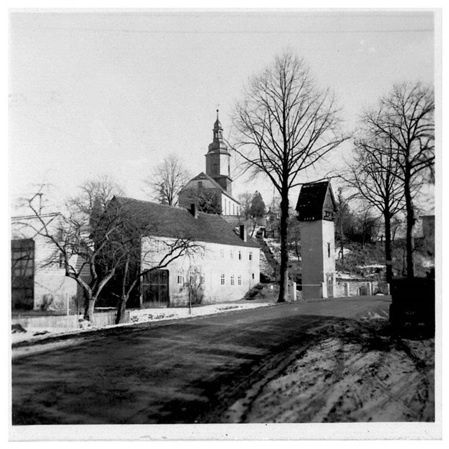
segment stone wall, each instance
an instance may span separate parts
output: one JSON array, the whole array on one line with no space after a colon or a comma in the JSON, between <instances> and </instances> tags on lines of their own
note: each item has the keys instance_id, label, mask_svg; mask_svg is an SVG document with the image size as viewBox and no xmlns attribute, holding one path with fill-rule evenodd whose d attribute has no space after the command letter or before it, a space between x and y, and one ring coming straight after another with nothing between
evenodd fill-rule
<instances>
[{"instance_id":1,"label":"stone wall","mask_svg":"<svg viewBox=\"0 0 449 449\"><path fill-rule=\"evenodd\" d=\"M387 295L389 294L389 287L386 282L378 281L354 280L338 280L335 284L334 291L334 297L340 297L361 296L374 295L380 293Z\"/></svg>"}]
</instances>

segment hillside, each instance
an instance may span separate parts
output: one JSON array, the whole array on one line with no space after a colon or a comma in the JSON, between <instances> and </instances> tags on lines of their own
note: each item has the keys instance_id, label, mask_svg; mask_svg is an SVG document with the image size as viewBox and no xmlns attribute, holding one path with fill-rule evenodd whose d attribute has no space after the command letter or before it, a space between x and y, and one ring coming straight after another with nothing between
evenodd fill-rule
<instances>
[{"instance_id":1,"label":"hillside","mask_svg":"<svg viewBox=\"0 0 449 449\"><path fill-rule=\"evenodd\" d=\"M378 242L361 245L362 244L352 242L343 244L344 258L339 258L340 248L340 244L336 241L336 265L337 277L362 278L375 278L382 279L385 271L384 242ZM415 275L421 277L426 276L426 274L434 264L434 258L425 251L417 240L415 251ZM398 240L393 243L393 268L395 277L400 277L405 275L405 244L403 240ZM295 251L289 251L289 276L299 282L301 278L301 260L297 256ZM276 261L280 263L280 242L276 239L264 239L270 249ZM261 266L261 272L269 276L273 276L273 271L264 256Z\"/></svg>"},{"instance_id":2,"label":"hillside","mask_svg":"<svg viewBox=\"0 0 449 449\"><path fill-rule=\"evenodd\" d=\"M347 273L360 277L365 277L370 274L384 271L385 263L384 246L384 242L379 242L362 245L358 243L350 243L344 245L345 253L343 259L337 257L341 249L338 246L336 257L336 268L337 272ZM395 278L405 275L405 242L401 240L393 242L393 270ZM433 258L420 248L420 245L416 245L415 252L415 276L425 276L434 263Z\"/></svg>"}]
</instances>

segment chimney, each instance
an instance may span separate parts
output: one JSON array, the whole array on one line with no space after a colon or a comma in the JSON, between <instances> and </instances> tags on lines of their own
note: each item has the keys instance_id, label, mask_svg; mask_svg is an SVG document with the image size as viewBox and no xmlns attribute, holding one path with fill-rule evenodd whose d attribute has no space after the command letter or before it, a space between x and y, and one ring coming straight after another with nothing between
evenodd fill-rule
<instances>
[{"instance_id":1,"label":"chimney","mask_svg":"<svg viewBox=\"0 0 449 449\"><path fill-rule=\"evenodd\" d=\"M241 239L245 242L247 242L247 234L245 225L240 225L239 230L239 235Z\"/></svg>"},{"instance_id":2,"label":"chimney","mask_svg":"<svg viewBox=\"0 0 449 449\"><path fill-rule=\"evenodd\" d=\"M198 217L198 212L197 205L193 203L192 203L190 208L190 212L195 219L199 218Z\"/></svg>"}]
</instances>

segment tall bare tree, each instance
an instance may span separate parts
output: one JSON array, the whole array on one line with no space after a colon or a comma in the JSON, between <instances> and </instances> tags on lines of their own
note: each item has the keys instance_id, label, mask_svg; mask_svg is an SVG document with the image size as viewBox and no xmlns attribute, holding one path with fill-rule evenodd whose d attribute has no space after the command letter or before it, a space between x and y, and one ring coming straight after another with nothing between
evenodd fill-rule
<instances>
[{"instance_id":1,"label":"tall bare tree","mask_svg":"<svg viewBox=\"0 0 449 449\"><path fill-rule=\"evenodd\" d=\"M385 235L385 257L387 282L391 282L393 277L392 258L392 230L391 226L392 220L405 207L404 200L404 189L400 179L402 168L396 156L396 147L392 144L392 140L377 136L377 128L369 123L363 124L355 143L354 159L349 167L349 171L346 181L355 191L355 196L367 202L381 213L383 218Z\"/></svg>"},{"instance_id":2,"label":"tall bare tree","mask_svg":"<svg viewBox=\"0 0 449 449\"><path fill-rule=\"evenodd\" d=\"M301 184L298 174L314 165L329 152L349 137L341 135L337 109L333 94L328 90L323 91L318 89L303 59L285 52L259 75L252 78L245 91L244 98L236 107L234 125L237 130L236 143L232 146L244 160L247 168L255 174L262 173L268 177L281 197L281 221L280 225L281 263L279 303L285 301L287 297L288 269L288 253L287 246L289 207L289 194L291 189Z\"/></svg>"},{"instance_id":3,"label":"tall bare tree","mask_svg":"<svg viewBox=\"0 0 449 449\"><path fill-rule=\"evenodd\" d=\"M151 176L147 178L143 181L145 185L144 191L151 197L160 203L175 206L178 202L178 196L180 191L190 179L189 173L184 167L179 158L174 154L170 154L158 165L153 170Z\"/></svg>"},{"instance_id":4,"label":"tall bare tree","mask_svg":"<svg viewBox=\"0 0 449 449\"><path fill-rule=\"evenodd\" d=\"M394 86L391 93L380 100L379 110L366 114L364 122L373 129L376 138L385 142L392 148L393 156L400 170L394 172L394 176L401 182L404 193L406 218L406 259L407 277L414 278L413 247L413 228L416 221L413 200L414 194L424 182L429 181L433 182L435 157L434 138L435 131L434 118L434 111L435 105L433 88L418 82L419 83L403 83ZM388 164L383 163L382 168L386 171L391 170Z\"/></svg>"}]
</instances>

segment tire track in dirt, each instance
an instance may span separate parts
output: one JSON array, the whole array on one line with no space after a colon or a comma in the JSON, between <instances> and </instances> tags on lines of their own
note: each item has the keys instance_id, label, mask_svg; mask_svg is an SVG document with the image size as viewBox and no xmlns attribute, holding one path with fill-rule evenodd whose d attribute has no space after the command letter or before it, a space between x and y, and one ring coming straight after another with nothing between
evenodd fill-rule
<instances>
[{"instance_id":1,"label":"tire track in dirt","mask_svg":"<svg viewBox=\"0 0 449 449\"><path fill-rule=\"evenodd\" d=\"M386 331L388 324L383 316L373 318L345 323L335 323L312 332L317 338L312 338L307 347L284 358L284 362L274 366L266 376L257 382L223 414L221 422L235 423L252 422L343 422L434 421L433 340L414 342L392 338Z\"/></svg>"}]
</instances>

